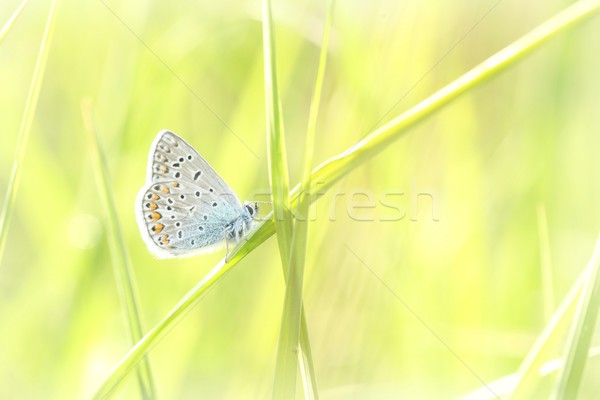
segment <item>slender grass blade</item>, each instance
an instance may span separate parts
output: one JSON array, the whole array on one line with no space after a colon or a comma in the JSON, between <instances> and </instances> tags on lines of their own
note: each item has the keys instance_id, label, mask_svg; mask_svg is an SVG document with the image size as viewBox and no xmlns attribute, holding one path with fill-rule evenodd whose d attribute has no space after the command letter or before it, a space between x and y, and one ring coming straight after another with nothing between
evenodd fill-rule
<instances>
[{"instance_id":1,"label":"slender grass blade","mask_svg":"<svg viewBox=\"0 0 600 400\"><path fill-rule=\"evenodd\" d=\"M30 132L39 97L48 57L49 50L56 19L57 0L53 0L51 4L37 58L27 98L18 136L17 147L1 213L0 214L0 261L3 257L11 218L14 211L14 205L19 184L21 172Z\"/></svg>"},{"instance_id":2,"label":"slender grass blade","mask_svg":"<svg viewBox=\"0 0 600 400\"><path fill-rule=\"evenodd\" d=\"M309 209L311 202L309 190L310 188L316 126L325 73L334 2L330 1L325 24L314 91L310 109L306 137L303 175L292 238L292 250L285 297L284 309L289 317L281 322L289 324L288 350L297 343L300 335L300 343L298 354L301 375L303 379L304 394L306 399L318 399L318 391L310 347L306 333L306 339L302 341L303 333L307 329L304 318L301 314L302 308L302 291L306 254L309 214Z\"/></svg>"},{"instance_id":3,"label":"slender grass blade","mask_svg":"<svg viewBox=\"0 0 600 400\"><path fill-rule=\"evenodd\" d=\"M134 275L123 236L112 192L106 159L100 145L97 131L93 122L91 105L91 101L87 99L82 102L82 111L89 142L98 188L105 210L114 275L117 284L121 306L132 345L136 343L143 337L141 310L136 287ZM138 368L137 375L142 399L152 399L156 398L154 381L152 375L149 361L146 357Z\"/></svg>"},{"instance_id":4,"label":"slender grass blade","mask_svg":"<svg viewBox=\"0 0 600 400\"><path fill-rule=\"evenodd\" d=\"M13 26L15 22L20 15L26 4L27 4L28 0L24 0L5 24L0 31L0 44L3 41Z\"/></svg>"},{"instance_id":5,"label":"slender grass blade","mask_svg":"<svg viewBox=\"0 0 600 400\"><path fill-rule=\"evenodd\" d=\"M600 237L599 235L593 255L589 264L590 272L587 278L582 296L575 317L574 323L572 324L566 351L565 364L560 375L557 388L553 398L560 399L576 399L585 368L592 339L595 332L595 328L600 308Z\"/></svg>"}]
</instances>

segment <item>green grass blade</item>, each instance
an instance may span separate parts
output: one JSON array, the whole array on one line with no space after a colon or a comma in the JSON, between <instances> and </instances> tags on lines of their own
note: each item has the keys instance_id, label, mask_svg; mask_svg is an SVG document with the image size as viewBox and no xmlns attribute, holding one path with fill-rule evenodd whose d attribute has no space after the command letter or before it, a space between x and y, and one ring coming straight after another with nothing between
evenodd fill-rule
<instances>
[{"instance_id":1,"label":"green grass blade","mask_svg":"<svg viewBox=\"0 0 600 400\"><path fill-rule=\"evenodd\" d=\"M311 179L311 193L318 190L322 192L331 187L336 181L403 135L407 129L428 117L455 98L482 83L515 63L555 35L579 24L600 11L600 1L588 2L581 1L574 4L498 53L452 83L369 135L355 146L345 152L322 164L314 170ZM125 378L150 349L169 331L202 296L213 285L228 271L252 251L275 233L274 222L269 220L263 223L235 250L228 263L221 262L203 279L170 311L168 315L146 334L119 363L98 391L97 398L104 398L123 382ZM296 207L300 189L299 185L290 192L292 210Z\"/></svg>"},{"instance_id":2,"label":"green grass blade","mask_svg":"<svg viewBox=\"0 0 600 400\"><path fill-rule=\"evenodd\" d=\"M276 228L279 242L287 246L282 254L289 254L289 248L292 220L289 210L289 178L282 113L279 93L276 64L275 41L269 0L263 0L263 37L264 59L265 93L266 104L267 140L269 160L269 169L274 211L276 216Z\"/></svg>"},{"instance_id":3,"label":"green grass blade","mask_svg":"<svg viewBox=\"0 0 600 400\"><path fill-rule=\"evenodd\" d=\"M28 1L29 0L24 0L21 4L13 14L9 20L8 20L0 31L0 44L4 40L8 33L19 16L24 8Z\"/></svg>"},{"instance_id":4,"label":"green grass blade","mask_svg":"<svg viewBox=\"0 0 600 400\"><path fill-rule=\"evenodd\" d=\"M590 273L590 269L588 266L580 275L578 279L572 287L558 309L551 318L525 358L517 372L518 379L510 397L512 399L527 399L532 398L534 391L539 380L540 369L544 363L551 359L556 353L556 348L560 346L566 334L577 309L577 305L582 296L584 285Z\"/></svg>"},{"instance_id":5,"label":"green grass blade","mask_svg":"<svg viewBox=\"0 0 600 400\"><path fill-rule=\"evenodd\" d=\"M302 291L306 252L309 214L309 209L311 202L309 190L311 182L314 142L317 119L325 74L330 31L333 13L333 0L330 0L324 30L314 91L310 109L306 138L303 175L296 216L292 237L292 249L285 300L285 308L289 313L289 319L291 336L289 345L300 342L298 355L305 396L308 399L318 399L318 391L308 336L304 337L303 332L307 330L304 315L300 316L302 309Z\"/></svg>"},{"instance_id":6,"label":"green grass blade","mask_svg":"<svg viewBox=\"0 0 600 400\"><path fill-rule=\"evenodd\" d=\"M477 389L462 397L463 400L496 400L499 396L503 398L512 394L519 379L517 372L494 380L493 382L488 382L486 386ZM564 363L562 358L554 358L542 364L536 374L540 377L545 377L558 371L561 370ZM588 356L589 359L600 357L600 346L595 346L590 349ZM524 399L530 399L534 398L531 394L527 397L520 397ZM494 392L490 392L490 387Z\"/></svg>"},{"instance_id":7,"label":"green grass blade","mask_svg":"<svg viewBox=\"0 0 600 400\"><path fill-rule=\"evenodd\" d=\"M578 305L584 304L585 294L589 294L590 278L593 274L598 272L598 263L600 255L600 239L599 237L592 260L582 272L567 294L557 310L551 317L548 323L534 344L516 373L498 380L499 382L503 382L501 394L507 394L511 400L530 399L534 397L540 381L540 377L558 369L558 365L564 364L562 359L555 359L556 349L560 347L578 311ZM597 351L589 351L589 347L582 350L581 355L585 359L597 355ZM488 388L482 388L476 392L486 393ZM562 397L566 398L576 398L574 397ZM590 331L593 333L593 326Z\"/></svg>"},{"instance_id":8,"label":"green grass blade","mask_svg":"<svg viewBox=\"0 0 600 400\"><path fill-rule=\"evenodd\" d=\"M562 370L554 396L557 399L574 399L576 398L583 375L586 363L600 308L600 235L599 237L592 258L589 264L591 270L586 282L583 294L576 313L575 319L570 331L565 359L565 364Z\"/></svg>"},{"instance_id":9,"label":"green grass blade","mask_svg":"<svg viewBox=\"0 0 600 400\"><path fill-rule=\"evenodd\" d=\"M289 180L283 123L276 68L276 61L274 37L272 30L272 20L269 0L263 0L263 35L265 90L267 129L267 141L269 160L269 171L275 217L275 223L282 262L286 271L288 267L292 228L293 222L289 204Z\"/></svg>"},{"instance_id":10,"label":"green grass blade","mask_svg":"<svg viewBox=\"0 0 600 400\"><path fill-rule=\"evenodd\" d=\"M13 210L21 173L21 166L23 162L33 119L36 110L48 56L49 49L56 18L56 14L57 0L53 0L51 4L44 32L40 46L24 111L18 137L16 152L0 217L0 261L4 253L8 231Z\"/></svg>"},{"instance_id":11,"label":"green grass blade","mask_svg":"<svg viewBox=\"0 0 600 400\"><path fill-rule=\"evenodd\" d=\"M105 209L110 247L114 274L118 289L121 305L132 344L137 343L143 336L142 320L134 275L128 255L112 193L108 169L104 154L99 142L97 130L93 122L91 106L91 102L87 99L82 104L82 111L89 142L99 192ZM148 358L138 367L137 374L142 399L156 399L155 388Z\"/></svg>"},{"instance_id":12,"label":"green grass blade","mask_svg":"<svg viewBox=\"0 0 600 400\"><path fill-rule=\"evenodd\" d=\"M275 233L273 221L268 221L250 234L247 241L242 243L230 253L227 264L224 259L211 270L204 278L181 299L170 312L137 343L119 363L111 373L107 380L103 383L94 396L95 399L108 399L124 382L126 377L153 347L178 323L207 292L218 281L247 255Z\"/></svg>"},{"instance_id":13,"label":"green grass blade","mask_svg":"<svg viewBox=\"0 0 600 400\"><path fill-rule=\"evenodd\" d=\"M317 121L320 104L325 73L330 33L333 15L334 0L330 0L323 35L319 59L317 74L315 81L315 88L310 108L305 147L303 177L301 185L302 189L300 196L300 204L307 205L309 204L302 201L308 197L307 191L310 187L312 179L312 167L314 148L314 141Z\"/></svg>"},{"instance_id":14,"label":"green grass blade","mask_svg":"<svg viewBox=\"0 0 600 400\"><path fill-rule=\"evenodd\" d=\"M551 261L549 240L547 219L546 210L543 204L538 205L537 214L540 251L540 263L543 295L544 313L547 321L549 320L555 307L553 284L553 277Z\"/></svg>"},{"instance_id":15,"label":"green grass blade","mask_svg":"<svg viewBox=\"0 0 600 400\"><path fill-rule=\"evenodd\" d=\"M281 105L279 94L276 63L276 51L270 0L263 0L263 38L265 89L267 124L267 139L269 159L269 170L273 201L273 208L275 215L275 226L284 274L287 278L281 326L278 345L273 392L273 399L290 399L294 398L297 370L298 338L301 302L297 308L292 308L291 298L296 298L301 292L301 281L294 277L290 277L289 270L293 223L289 202L289 178Z\"/></svg>"},{"instance_id":16,"label":"green grass blade","mask_svg":"<svg viewBox=\"0 0 600 400\"><path fill-rule=\"evenodd\" d=\"M577 25L600 11L600 0L590 1L580 0L567 8L475 67L457 79L371 133L350 149L319 166L314 172L312 179L311 191L326 190L342 177L362 163L381 151L398 139L410 128L423 121L437 111L471 89L483 83L508 68L559 33Z\"/></svg>"}]
</instances>

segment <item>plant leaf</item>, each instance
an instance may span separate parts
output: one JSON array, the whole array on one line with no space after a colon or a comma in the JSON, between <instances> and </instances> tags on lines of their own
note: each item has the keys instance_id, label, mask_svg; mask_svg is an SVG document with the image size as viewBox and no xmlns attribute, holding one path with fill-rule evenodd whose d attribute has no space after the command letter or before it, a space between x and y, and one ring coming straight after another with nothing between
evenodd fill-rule
<instances>
[{"instance_id":1,"label":"plant leaf","mask_svg":"<svg viewBox=\"0 0 600 400\"><path fill-rule=\"evenodd\" d=\"M301 293L302 288L297 286L299 280L290 278L289 269L292 237L293 221L289 205L289 178L281 106L279 95L276 62L276 51L270 0L263 0L263 34L265 89L267 124L267 139L269 158L269 169L275 219L275 225L282 265L286 279L286 287L276 363L273 393L273 399L294 399L297 370L298 325L300 318L301 302L295 310L290 309L290 301L289 297L291 293Z\"/></svg>"},{"instance_id":2,"label":"plant leaf","mask_svg":"<svg viewBox=\"0 0 600 400\"><path fill-rule=\"evenodd\" d=\"M5 24L1 30L0 31L0 44L4 40L8 33L11 29L17 19L20 15L26 4L27 4L28 0L24 0Z\"/></svg>"},{"instance_id":3,"label":"plant leaf","mask_svg":"<svg viewBox=\"0 0 600 400\"><path fill-rule=\"evenodd\" d=\"M284 318L281 325L288 324L289 337L286 344L288 357L293 358L291 352L298 342L298 335L307 329L303 316L301 318L302 302L302 292L306 253L309 213L309 209L311 202L309 190L311 182L311 175L315 132L326 66L328 46L333 13L333 0L330 0L324 30L314 91L309 114L308 125L306 137L303 174L292 238L292 249L284 303ZM310 369L301 368L301 375L303 379L305 398L310 399L318 399L318 392L310 348L301 342L298 350L299 366L307 365ZM283 347L280 340L280 353Z\"/></svg>"},{"instance_id":4,"label":"plant leaf","mask_svg":"<svg viewBox=\"0 0 600 400\"><path fill-rule=\"evenodd\" d=\"M0 261L4 253L8 231L13 211L21 173L22 166L31 128L39 97L41 87L47 62L48 54L56 19L57 0L53 0L51 4L44 32L40 46L37 59L34 70L18 136L17 147L0 217Z\"/></svg>"},{"instance_id":5,"label":"plant leaf","mask_svg":"<svg viewBox=\"0 0 600 400\"><path fill-rule=\"evenodd\" d=\"M137 343L143 336L141 309L136 287L134 275L126 248L112 192L106 159L99 143L98 135L92 118L91 99L85 99L82 103L82 112L88 137L99 192L105 209L109 241L112 259L113 270L118 289L119 297L130 339L133 344ZM155 386L149 361L146 357L137 370L138 381L142 399L156 399Z\"/></svg>"},{"instance_id":6,"label":"plant leaf","mask_svg":"<svg viewBox=\"0 0 600 400\"><path fill-rule=\"evenodd\" d=\"M559 399L576 399L577 395L584 371L587 360L591 342L593 337L600 307L600 237L599 235L593 255L589 263L589 274L586 278L582 296L578 306L569 336L565 358L565 364L562 370L556 390L554 394L554 398Z\"/></svg>"},{"instance_id":7,"label":"plant leaf","mask_svg":"<svg viewBox=\"0 0 600 400\"><path fill-rule=\"evenodd\" d=\"M560 346L563 339L568 330L569 324L572 320L583 291L585 281L589 275L590 269L586 268L580 275L556 311L547 324L527 355L516 373L518 378L514 384L514 388L510 396L511 399L528 399L532 397L541 368L544 363L556 355L556 348Z\"/></svg>"}]
</instances>

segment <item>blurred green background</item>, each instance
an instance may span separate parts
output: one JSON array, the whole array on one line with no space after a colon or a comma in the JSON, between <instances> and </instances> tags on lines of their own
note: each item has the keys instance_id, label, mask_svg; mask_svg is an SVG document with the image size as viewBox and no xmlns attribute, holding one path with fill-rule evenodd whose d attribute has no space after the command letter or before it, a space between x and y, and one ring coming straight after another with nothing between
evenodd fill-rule
<instances>
[{"instance_id":1,"label":"blurred green background","mask_svg":"<svg viewBox=\"0 0 600 400\"><path fill-rule=\"evenodd\" d=\"M600 112L600 22L597 18L558 37L514 67L453 103L337 184L313 206L317 218L310 224L304 298L318 383L322 399L458 398L487 383L514 372L589 258L600 226ZM80 106L83 97L92 98L95 119L110 169L112 188L141 300L146 330L155 324L224 256L224 251L188 259L156 260L148 253L137 228L133 208L136 193L144 182L148 149L157 131L167 127L193 144L243 200L268 188L260 1L229 0L220 2L88 0L62 0L37 110L30 137L6 251L0 265L0 398L88 398L131 347L120 306L105 231L105 214L94 177ZM372 1L353 0L337 2L316 141L315 161L319 163L349 148L374 127L405 110L564 8L567 1ZM150 360L160 398L195 398L264 399L271 394L284 290L277 245L272 238L240 263L151 351ZM299 182L307 120L326 8L324 1L274 3L278 63L292 184ZM50 1L31 1L0 47L0 194L4 197L17 143L17 136ZM374 210L349 210L355 192L370 192L377 201L386 193L404 193L393 198L406 216L396 221L382 221L395 213L378 203ZM552 278L550 292L543 292L539 224L545 208ZM600 360L590 358L582 386L582 398L591 398L600 391ZM21 1L7 0L0 5L0 26L9 18ZM137 381L131 379L118 398L138 398Z\"/></svg>"}]
</instances>

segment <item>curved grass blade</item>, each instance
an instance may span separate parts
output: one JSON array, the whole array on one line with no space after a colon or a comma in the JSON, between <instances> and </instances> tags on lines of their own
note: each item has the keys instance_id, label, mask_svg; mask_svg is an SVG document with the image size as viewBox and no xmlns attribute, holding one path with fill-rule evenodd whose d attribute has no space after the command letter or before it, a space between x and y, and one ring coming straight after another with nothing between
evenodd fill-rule
<instances>
[{"instance_id":1,"label":"curved grass blade","mask_svg":"<svg viewBox=\"0 0 600 400\"><path fill-rule=\"evenodd\" d=\"M507 396L512 393L519 379L518 373L514 373L500 378L488 383L486 386L479 388L462 397L462 400L495 400L499 397L495 396ZM536 374L541 377L547 376L562 369L564 363L562 358L557 359L553 359L542 364ZM588 354L588 359L600 357L600 346L596 346L591 348ZM522 398L531 399L534 397L530 396ZM493 389L494 394L490 392L489 388Z\"/></svg>"},{"instance_id":2,"label":"curved grass blade","mask_svg":"<svg viewBox=\"0 0 600 400\"><path fill-rule=\"evenodd\" d=\"M571 288L557 310L547 324L527 355L516 373L517 379L509 399L528 399L532 398L536 385L539 380L539 372L546 361L552 358L556 353L556 348L561 346L561 342L568 331L569 324L572 320L577 308L577 305L581 298L586 281L590 274L590 267L584 269L577 280Z\"/></svg>"},{"instance_id":3,"label":"curved grass blade","mask_svg":"<svg viewBox=\"0 0 600 400\"><path fill-rule=\"evenodd\" d=\"M247 255L275 233L273 221L267 221L249 235L247 240L239 245L229 254L228 261L222 260L193 288L177 303L173 309L136 344L120 362L95 394L94 399L106 399L115 394L117 389L124 383L126 377L153 347L157 345L160 341L198 302L220 279Z\"/></svg>"},{"instance_id":4,"label":"curved grass blade","mask_svg":"<svg viewBox=\"0 0 600 400\"><path fill-rule=\"evenodd\" d=\"M297 371L298 326L300 319L301 301L297 309L290 309L290 294L302 293L301 281L290 277L290 256L292 240L293 221L289 203L289 176L282 115L277 76L275 39L274 34L270 0L263 0L263 40L266 108L267 118L267 140L269 159L269 171L273 200L273 209L275 216L275 225L282 265L286 279L286 287L277 355L273 391L273 399L293 399L295 394L295 387Z\"/></svg>"},{"instance_id":5,"label":"curved grass blade","mask_svg":"<svg viewBox=\"0 0 600 400\"><path fill-rule=\"evenodd\" d=\"M565 364L562 370L556 390L554 394L555 399L576 399L583 375L586 363L600 308L600 235L599 237L592 258L589 263L590 271L589 276L587 277L583 293L570 331L565 359Z\"/></svg>"},{"instance_id":6,"label":"curved grass blade","mask_svg":"<svg viewBox=\"0 0 600 400\"><path fill-rule=\"evenodd\" d=\"M600 252L600 239L599 237L592 260L597 262L590 262L582 272L567 294L557 310L551 317L549 321L527 355L517 372L496 381L493 385L502 389L495 393L506 396L512 400L534 398L536 389L539 385L540 377L560 369L564 363L562 359L553 359L557 353L556 349L561 346L563 340L575 318L578 308L585 296L586 291L589 287L590 279L594 272L598 270L598 256ZM489 398L494 398L486 387L481 388L469 395L464 399ZM595 348L585 352L585 359L599 355L600 348ZM574 397L562 397L566 398L576 398Z\"/></svg>"},{"instance_id":7,"label":"curved grass blade","mask_svg":"<svg viewBox=\"0 0 600 400\"><path fill-rule=\"evenodd\" d=\"M273 199L273 208L276 216L275 223L282 256L286 261L289 256L291 236L291 229L293 222L289 205L289 179L283 122L283 118L279 94L276 64L275 39L272 27L272 18L269 0L263 0L263 40L265 89L268 155L270 179Z\"/></svg>"},{"instance_id":8,"label":"curved grass blade","mask_svg":"<svg viewBox=\"0 0 600 400\"><path fill-rule=\"evenodd\" d=\"M24 0L3 27L0 31L0 44L4 40L10 30L17 19L24 8L28 1L29 0Z\"/></svg>"},{"instance_id":9,"label":"curved grass blade","mask_svg":"<svg viewBox=\"0 0 600 400\"><path fill-rule=\"evenodd\" d=\"M384 149L388 145L402 136L406 130L428 117L455 98L501 72L518 61L555 35L580 24L600 11L600 0L592 2L580 0L490 58L452 83L367 136L355 147L322 164L313 171L311 179L310 193L327 190L338 180L365 161ZM128 353L119 363L98 391L96 398L104 398L122 383L125 378L145 355L197 302L207 290L243 258L275 233L274 222L270 220L263 223L249 236L248 241L240 244L227 264L222 261L203 279L170 311L168 315L146 334ZM290 205L293 210L297 205L300 186L296 186L291 192Z\"/></svg>"},{"instance_id":10,"label":"curved grass blade","mask_svg":"<svg viewBox=\"0 0 600 400\"><path fill-rule=\"evenodd\" d=\"M545 207L543 204L539 204L537 210L538 229L539 235L540 257L540 264L542 287L544 310L544 314L548 322L555 307L553 288L553 277L551 261L548 229L547 216Z\"/></svg>"},{"instance_id":11,"label":"curved grass blade","mask_svg":"<svg viewBox=\"0 0 600 400\"><path fill-rule=\"evenodd\" d=\"M284 310L288 312L289 317L286 322L285 316L282 323L288 323L290 335L287 339L287 355L292 359L293 355L289 353L290 348L298 343L298 338L306 328L306 323L301 316L302 306L302 292L306 253L309 213L311 201L309 192L311 181L315 132L325 73L330 31L332 21L334 1L330 0L324 29L313 98L311 103L306 137L303 174L298 200L298 204L292 237L292 246L285 298ZM318 399L318 392L310 347L306 348L301 342L298 353L300 367L307 365L310 369L299 368L303 379L305 399Z\"/></svg>"},{"instance_id":12,"label":"curved grass blade","mask_svg":"<svg viewBox=\"0 0 600 400\"><path fill-rule=\"evenodd\" d=\"M82 103L82 113L88 137L99 192L105 209L113 269L118 289L121 305L132 344L137 343L143 336L142 320L135 279L127 252L111 188L109 174L105 156L99 142L97 130L93 122L91 103L91 99L85 99ZM156 399L155 387L149 361L146 357L137 370L137 375L142 399Z\"/></svg>"},{"instance_id":13,"label":"curved grass blade","mask_svg":"<svg viewBox=\"0 0 600 400\"><path fill-rule=\"evenodd\" d=\"M44 32L40 46L23 115L18 137L16 152L0 217L0 261L4 253L8 231L14 208L14 204L21 174L21 166L23 162L33 119L36 110L48 56L49 49L56 19L57 0L53 0L51 4Z\"/></svg>"},{"instance_id":14,"label":"curved grass blade","mask_svg":"<svg viewBox=\"0 0 600 400\"><path fill-rule=\"evenodd\" d=\"M362 163L375 155L400 138L410 128L423 121L437 111L471 89L483 83L508 68L556 35L583 22L600 11L600 1L579 0L542 24L478 65L457 79L371 133L348 150L320 165L314 172L312 177L311 192L318 190L324 191L328 189L342 177Z\"/></svg>"}]
</instances>

